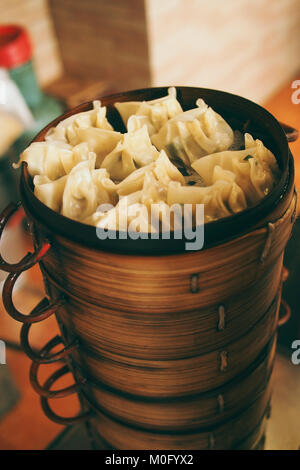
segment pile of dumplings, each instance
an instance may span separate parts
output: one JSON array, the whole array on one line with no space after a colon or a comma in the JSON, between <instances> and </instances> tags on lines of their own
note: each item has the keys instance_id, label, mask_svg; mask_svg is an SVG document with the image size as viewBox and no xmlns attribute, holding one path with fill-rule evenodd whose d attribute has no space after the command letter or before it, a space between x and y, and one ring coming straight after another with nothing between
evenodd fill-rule
<instances>
[{"instance_id":1,"label":"pile of dumplings","mask_svg":"<svg viewBox=\"0 0 300 470\"><path fill-rule=\"evenodd\" d=\"M201 99L197 100L195 108L184 112L176 97L176 88L169 88L167 96L150 101L114 103L127 129L127 133L116 132L106 118L106 110L99 101L94 101L92 110L73 115L62 121L48 132L43 142L33 142L22 154L18 166L23 161L27 162L29 174L33 177L34 193L48 207L67 217L83 223L105 228L120 229L115 225L124 210L128 211L127 222L131 222L130 213L137 213L133 209L151 210L151 206L155 204L159 219L168 207L174 204L204 204L205 223L234 214L254 205L272 190L279 177L279 171L276 159L260 140L254 140L250 134L233 131L226 121ZM138 231L149 232L153 230L148 217L140 217ZM107 203L108 211L96 210Z\"/></svg>"}]
</instances>

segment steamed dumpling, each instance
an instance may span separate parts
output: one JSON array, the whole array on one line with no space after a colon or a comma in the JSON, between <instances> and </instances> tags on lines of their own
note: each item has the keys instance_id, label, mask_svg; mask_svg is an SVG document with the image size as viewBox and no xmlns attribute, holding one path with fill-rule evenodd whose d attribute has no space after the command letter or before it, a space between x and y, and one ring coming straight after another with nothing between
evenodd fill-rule
<instances>
[{"instance_id":1,"label":"steamed dumpling","mask_svg":"<svg viewBox=\"0 0 300 470\"><path fill-rule=\"evenodd\" d=\"M89 150L95 153L97 157L96 160L96 168L100 167L103 160L116 146L122 138L122 134L118 132L113 131L104 129L100 129L92 127L85 128L77 128L72 130L72 135L73 136L69 135L69 139L74 147L80 143L87 143Z\"/></svg>"},{"instance_id":2,"label":"steamed dumpling","mask_svg":"<svg viewBox=\"0 0 300 470\"><path fill-rule=\"evenodd\" d=\"M151 137L152 143L160 150L164 149L170 158L182 160L185 165L189 165L194 161L203 156L211 153L228 149L233 144L234 138L233 131L223 118L209 107L205 103L202 99L197 99L197 108L184 112L166 122L159 132Z\"/></svg>"},{"instance_id":3,"label":"steamed dumpling","mask_svg":"<svg viewBox=\"0 0 300 470\"><path fill-rule=\"evenodd\" d=\"M47 206L51 209L57 212L61 211L63 193L66 185L67 176L63 176L54 181L50 180L47 176L43 175L38 175L34 177L34 193L37 198Z\"/></svg>"},{"instance_id":4,"label":"steamed dumpling","mask_svg":"<svg viewBox=\"0 0 300 470\"><path fill-rule=\"evenodd\" d=\"M245 140L247 147L245 150L234 151L230 150L216 153L203 157L193 162L192 166L202 178L206 185L211 185L215 181L221 178L224 172L231 173L234 180L243 189L249 204L253 205L270 192L276 182L278 171L277 163L273 154L267 149L263 145L261 141L256 141L247 133Z\"/></svg>"},{"instance_id":5,"label":"steamed dumpling","mask_svg":"<svg viewBox=\"0 0 300 470\"><path fill-rule=\"evenodd\" d=\"M105 207L102 211L100 207L95 213L85 219L84 222L90 225L96 226L100 228L114 230L126 230L128 225L128 221L129 209L130 207L140 203L141 195L141 191L137 191L127 196L122 196L117 204L113 207L109 208L109 206Z\"/></svg>"},{"instance_id":6,"label":"steamed dumpling","mask_svg":"<svg viewBox=\"0 0 300 470\"><path fill-rule=\"evenodd\" d=\"M112 179L119 181L124 179L138 168L145 166L154 161L158 157L159 153L155 147L151 144L146 125L136 131L124 134L122 141L119 142L112 152L105 157L101 165L102 168L106 168L110 174Z\"/></svg>"},{"instance_id":7,"label":"steamed dumpling","mask_svg":"<svg viewBox=\"0 0 300 470\"><path fill-rule=\"evenodd\" d=\"M64 154L62 159L61 160L62 165L66 174L70 173L70 172L74 166L76 166L79 162L83 161L88 160L94 156L94 153L89 151L89 148L87 143L83 142L83 143L77 145L72 148L72 152Z\"/></svg>"},{"instance_id":8,"label":"steamed dumpling","mask_svg":"<svg viewBox=\"0 0 300 470\"><path fill-rule=\"evenodd\" d=\"M20 159L18 163L13 165L17 169L23 161L28 163L28 171L31 176L42 175L47 176L50 180L54 180L66 174L64 167L62 163L63 160L72 158L72 148L58 145L54 142L34 142L20 155Z\"/></svg>"},{"instance_id":9,"label":"steamed dumpling","mask_svg":"<svg viewBox=\"0 0 300 470\"><path fill-rule=\"evenodd\" d=\"M62 147L67 145L71 148L82 143L88 146L89 151L96 153L97 157L96 162L96 168L99 168L104 157L109 154L121 139L123 134L114 131L112 127L106 119L106 108L101 106L100 101L93 101L94 106L93 110L73 115L62 121L54 128L50 129L45 139L49 143L54 143ZM77 154L77 161L79 161ZM86 151L84 150L85 156Z\"/></svg>"},{"instance_id":10,"label":"steamed dumpling","mask_svg":"<svg viewBox=\"0 0 300 470\"><path fill-rule=\"evenodd\" d=\"M28 163L28 171L31 176L41 175L45 176L51 180L55 180L60 177L69 173L79 162L87 160L94 157L94 153L89 151L88 143L84 142L74 147L54 141L49 141L45 142L34 142L21 154L19 163L13 167L19 167L22 161L24 161Z\"/></svg>"},{"instance_id":11,"label":"steamed dumpling","mask_svg":"<svg viewBox=\"0 0 300 470\"><path fill-rule=\"evenodd\" d=\"M183 184L185 183L184 177L177 168L170 160L165 152L161 151L158 158L155 163L153 171L156 177L160 183L164 185L168 185L170 181L177 181Z\"/></svg>"},{"instance_id":12,"label":"steamed dumpling","mask_svg":"<svg viewBox=\"0 0 300 470\"><path fill-rule=\"evenodd\" d=\"M257 159L261 164L268 172L270 169L274 176L278 176L279 172L277 161L274 155L270 150L266 148L261 140L257 139L255 140L249 133L245 133L245 149L255 149L255 155Z\"/></svg>"},{"instance_id":13,"label":"steamed dumpling","mask_svg":"<svg viewBox=\"0 0 300 470\"><path fill-rule=\"evenodd\" d=\"M61 213L65 216L79 221L85 219L96 211L99 205L114 202L115 185L109 178L107 171L103 169L94 170L95 158L93 159L78 163L71 171L67 178L63 196Z\"/></svg>"},{"instance_id":14,"label":"steamed dumpling","mask_svg":"<svg viewBox=\"0 0 300 470\"><path fill-rule=\"evenodd\" d=\"M170 119L183 112L180 104L176 98L176 90L173 86L168 89L168 95L164 97L155 100L139 102L140 101L132 102L123 102L115 103L115 106L120 114L124 123L128 130L137 129L139 125L147 124L149 135L151 135L159 131L164 124ZM129 122L129 118L133 115L138 116Z\"/></svg>"},{"instance_id":15,"label":"steamed dumpling","mask_svg":"<svg viewBox=\"0 0 300 470\"><path fill-rule=\"evenodd\" d=\"M122 196L130 194L135 192L139 190L143 187L145 175L149 170L152 170L154 164L150 164L135 170L124 179L118 183L117 187L117 191L120 196Z\"/></svg>"},{"instance_id":16,"label":"steamed dumpling","mask_svg":"<svg viewBox=\"0 0 300 470\"><path fill-rule=\"evenodd\" d=\"M153 172L149 170L150 171L146 171L144 178L143 185L141 192L141 203L145 205L146 207L150 209L152 204L156 203L161 200L164 195L161 186L155 176Z\"/></svg>"},{"instance_id":17,"label":"steamed dumpling","mask_svg":"<svg viewBox=\"0 0 300 470\"><path fill-rule=\"evenodd\" d=\"M254 204L271 191L279 176L279 169L274 155L258 140L254 140L250 134L242 135L238 130L234 132L223 118L199 99L196 108L184 112L176 98L176 88L170 88L167 96L152 101L119 103L115 105L127 127L127 133L123 134L114 130L106 119L106 108L96 101L92 110L69 117L48 132L45 141L32 143L21 155L18 165L23 161L27 162L30 175L34 178L34 193L48 207L72 219L104 229L148 233L180 228L182 223L182 205L187 204L184 210L188 209L191 217L187 224L196 224L196 204L204 204L204 221L208 222L237 213Z\"/></svg>"},{"instance_id":18,"label":"steamed dumpling","mask_svg":"<svg viewBox=\"0 0 300 470\"><path fill-rule=\"evenodd\" d=\"M119 196L119 201L117 205L106 213L98 212L85 220L85 222L103 228L111 228L113 223L119 230L123 225L120 221L126 219L129 230L136 224L140 231L159 231L154 227L159 227L165 216L168 186L171 181L179 182L184 184L184 178L178 170L169 159L163 150L157 159L151 163L134 171L117 185L117 192ZM133 215L136 210L139 216ZM148 214L146 218L146 210Z\"/></svg>"},{"instance_id":19,"label":"steamed dumpling","mask_svg":"<svg viewBox=\"0 0 300 470\"><path fill-rule=\"evenodd\" d=\"M152 223L152 221L149 210L145 204L141 202L142 195L142 191L138 191L127 196L121 197L117 205L104 212L98 211L84 220L84 223L95 226L100 229L126 231L130 231L133 238L134 232L147 234L151 232L157 231Z\"/></svg>"},{"instance_id":20,"label":"steamed dumpling","mask_svg":"<svg viewBox=\"0 0 300 470\"><path fill-rule=\"evenodd\" d=\"M110 124L107 120L106 115L106 107L102 107L100 101L94 101L92 110L75 114L59 122L59 123L55 128L51 128L48 132L45 138L46 142L47 141L57 140L71 143L69 137L73 135L75 128L85 128L92 127L109 130L114 130Z\"/></svg>"},{"instance_id":21,"label":"steamed dumpling","mask_svg":"<svg viewBox=\"0 0 300 470\"><path fill-rule=\"evenodd\" d=\"M143 127L146 126L148 131L148 134L151 135L155 133L155 129L152 130L151 126L149 124L149 120L147 116L143 116L133 115L129 117L127 124L127 131L130 132L134 132Z\"/></svg>"},{"instance_id":22,"label":"steamed dumpling","mask_svg":"<svg viewBox=\"0 0 300 470\"><path fill-rule=\"evenodd\" d=\"M155 187L158 186L161 197L162 198L170 181L177 181L183 184L185 183L185 179L173 163L169 159L165 152L163 150L154 162L138 169L133 172L119 183L118 182L117 191L119 195L126 195L139 190L142 189L145 183L145 179L147 179L149 188L151 178L152 183Z\"/></svg>"},{"instance_id":23,"label":"steamed dumpling","mask_svg":"<svg viewBox=\"0 0 300 470\"><path fill-rule=\"evenodd\" d=\"M169 183L167 201L168 205L179 204L204 204L204 216L205 222L207 222L231 215L247 208L247 202L243 191L235 182L228 180L219 180L210 186L206 187L197 187L181 186L180 183L173 182Z\"/></svg>"}]
</instances>

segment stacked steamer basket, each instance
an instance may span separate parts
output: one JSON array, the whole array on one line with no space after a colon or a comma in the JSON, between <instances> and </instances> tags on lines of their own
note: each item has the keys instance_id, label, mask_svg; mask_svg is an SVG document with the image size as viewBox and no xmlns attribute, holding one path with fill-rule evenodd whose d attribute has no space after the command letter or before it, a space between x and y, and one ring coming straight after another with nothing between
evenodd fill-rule
<instances>
[{"instance_id":1,"label":"stacked steamer basket","mask_svg":"<svg viewBox=\"0 0 300 470\"><path fill-rule=\"evenodd\" d=\"M9 313L23 324L21 336L23 347L33 360L31 382L41 396L43 409L50 418L63 424L86 420L99 447L119 449L246 449L261 447L272 391L271 379L280 311L284 248L290 236L296 210L293 164L285 133L279 123L264 109L240 97L212 90L184 87L177 87L178 98L184 109L192 108L196 98L201 97L227 120L234 129L247 130L257 138L261 138L276 157L283 174L276 188L255 207L230 217L205 225L205 247L198 252L184 251L184 240L98 240L94 228L68 219L45 207L33 194L31 181L24 163L21 182L22 203L31 222L36 251L12 267L2 260L2 267L10 272L4 290L4 303ZM47 296L28 317L15 310L12 300L13 285L21 271L30 267L39 261L44 277ZM33 353L28 341L30 325L54 314L57 318L62 336L50 341L39 354ZM108 109L108 118L115 128L122 130L122 124L112 104L117 101L147 100L166 95L166 88L153 88L106 97L101 101ZM79 416L67 418L57 416L50 406L50 399L63 397L75 392L79 394L83 410ZM40 364L62 359L66 362L42 387L36 380ZM54 382L71 369L75 379L75 385L59 391L52 389ZM91 109L90 102L57 119L51 126L71 114ZM11 206L2 217L2 227L15 208ZM50 125L34 139L42 141ZM58 353L52 349L62 342L65 347Z\"/></svg>"}]
</instances>

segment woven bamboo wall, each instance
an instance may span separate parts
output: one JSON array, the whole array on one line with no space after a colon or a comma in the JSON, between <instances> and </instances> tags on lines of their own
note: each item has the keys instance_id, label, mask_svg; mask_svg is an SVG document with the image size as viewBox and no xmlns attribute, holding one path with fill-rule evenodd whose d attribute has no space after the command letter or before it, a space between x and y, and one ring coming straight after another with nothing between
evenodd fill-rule
<instances>
[{"instance_id":1,"label":"woven bamboo wall","mask_svg":"<svg viewBox=\"0 0 300 470\"><path fill-rule=\"evenodd\" d=\"M46 85L58 77L62 72L62 64L58 50L56 38L53 27L51 16L49 12L47 0L0 0L1 13L0 18L0 24L6 24L11 23L25 26L29 31L34 47L34 62L36 74L41 85Z\"/></svg>"},{"instance_id":2,"label":"woven bamboo wall","mask_svg":"<svg viewBox=\"0 0 300 470\"><path fill-rule=\"evenodd\" d=\"M108 80L112 83L112 87L118 90L150 86L150 67L148 55L145 6L143 0L115 0L111 1L103 0L48 0L51 10L60 46L61 53L66 73L85 77Z\"/></svg>"}]
</instances>

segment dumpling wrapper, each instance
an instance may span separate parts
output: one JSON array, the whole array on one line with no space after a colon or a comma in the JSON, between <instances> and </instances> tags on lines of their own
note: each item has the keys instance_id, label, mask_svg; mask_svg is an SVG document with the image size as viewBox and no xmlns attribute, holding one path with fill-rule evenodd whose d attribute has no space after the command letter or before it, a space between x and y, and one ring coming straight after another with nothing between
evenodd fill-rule
<instances>
[{"instance_id":1,"label":"dumpling wrapper","mask_svg":"<svg viewBox=\"0 0 300 470\"><path fill-rule=\"evenodd\" d=\"M176 204L192 204L194 212L196 204L204 204L204 218L205 222L216 220L222 217L226 217L233 214L241 211L247 208L247 202L243 191L235 182L223 180L218 180L213 185L206 187L197 187L181 186L180 183L171 182L168 187L168 191L167 202L169 206Z\"/></svg>"},{"instance_id":2,"label":"dumpling wrapper","mask_svg":"<svg viewBox=\"0 0 300 470\"><path fill-rule=\"evenodd\" d=\"M151 163L134 171L122 181L118 184L117 189L118 195L126 195L132 192L142 189L144 185L146 176L147 174L148 187L150 178L152 182L158 189L161 199L163 199L163 195L166 191L168 185L170 181L178 181L183 184L185 183L185 179L173 163L169 159L165 152L163 150L154 162Z\"/></svg>"},{"instance_id":3,"label":"dumpling wrapper","mask_svg":"<svg viewBox=\"0 0 300 470\"><path fill-rule=\"evenodd\" d=\"M102 163L104 159L116 146L122 139L123 137L121 133L109 130L90 127L86 128L78 128L72 131L73 132L72 137L69 134L69 139L73 145L77 145L80 143L87 143L89 150L95 153L97 157L96 160L96 168L100 168Z\"/></svg>"},{"instance_id":4,"label":"dumpling wrapper","mask_svg":"<svg viewBox=\"0 0 300 470\"><path fill-rule=\"evenodd\" d=\"M204 181L206 185L210 185L217 180L215 169L218 168L219 179L223 170L231 172L235 181L243 190L249 204L253 205L270 192L277 180L278 170L276 159L272 153L263 145L261 141L256 141L248 134L245 135L245 141L248 148L236 151L230 150L216 153L203 157L192 163L192 168L194 168ZM252 145L251 149L248 145Z\"/></svg>"},{"instance_id":5,"label":"dumpling wrapper","mask_svg":"<svg viewBox=\"0 0 300 470\"><path fill-rule=\"evenodd\" d=\"M37 175L42 175L47 177L51 180L55 180L60 177L69 173L79 162L91 159L95 154L89 151L88 144L84 142L74 147L72 147L67 144L55 141L49 141L45 142L33 142L21 155L18 164L12 165L16 168L20 166L22 161L27 162L29 174L33 177Z\"/></svg>"},{"instance_id":6,"label":"dumpling wrapper","mask_svg":"<svg viewBox=\"0 0 300 470\"><path fill-rule=\"evenodd\" d=\"M106 168L112 179L119 181L124 179L138 168L145 166L153 162L158 157L159 153L155 147L151 143L146 126L143 127L133 132L127 133L123 135L123 139L117 145L112 152L105 157L101 165L101 168Z\"/></svg>"},{"instance_id":7,"label":"dumpling wrapper","mask_svg":"<svg viewBox=\"0 0 300 470\"><path fill-rule=\"evenodd\" d=\"M57 212L61 211L63 193L64 191L67 179L67 176L63 176L59 178L54 181L50 180L47 176L43 175L36 175L33 180L34 186L34 193L37 198L43 203L51 209Z\"/></svg>"},{"instance_id":8,"label":"dumpling wrapper","mask_svg":"<svg viewBox=\"0 0 300 470\"><path fill-rule=\"evenodd\" d=\"M197 108L184 112L171 119L165 123L158 133L151 136L152 143L160 150L164 149L170 158L178 159L179 158L188 166L194 161L203 156L211 153L228 149L233 144L234 136L232 129L220 115L207 106L202 99L197 99Z\"/></svg>"},{"instance_id":9,"label":"dumpling wrapper","mask_svg":"<svg viewBox=\"0 0 300 470\"><path fill-rule=\"evenodd\" d=\"M140 168L134 171L119 183L117 185L117 193L121 196L127 195L133 193L134 193L142 188L144 183L144 180L146 172L153 168L153 164L151 164Z\"/></svg>"},{"instance_id":10,"label":"dumpling wrapper","mask_svg":"<svg viewBox=\"0 0 300 470\"><path fill-rule=\"evenodd\" d=\"M24 160L28 165L28 171L31 176L42 175L47 176L50 180L54 180L66 174L64 167L62 163L63 160L72 158L72 149L66 148L62 145L58 145L57 142L33 142L23 152L20 156L19 162L13 165L14 168L18 168Z\"/></svg>"},{"instance_id":11,"label":"dumpling wrapper","mask_svg":"<svg viewBox=\"0 0 300 470\"><path fill-rule=\"evenodd\" d=\"M97 209L99 205L115 202L114 194L116 189L114 183L110 180L107 172L103 169L94 170L96 156L93 160L85 161L79 163L73 168L68 176L63 195L63 201L61 213L65 216L75 220L82 221L94 213Z\"/></svg>"},{"instance_id":12,"label":"dumpling wrapper","mask_svg":"<svg viewBox=\"0 0 300 470\"><path fill-rule=\"evenodd\" d=\"M170 160L165 152L161 151L157 160L155 161L153 171L156 177L160 183L167 186L170 181L177 181L185 185L185 181L183 176L174 164Z\"/></svg>"},{"instance_id":13,"label":"dumpling wrapper","mask_svg":"<svg viewBox=\"0 0 300 470\"><path fill-rule=\"evenodd\" d=\"M73 136L74 129L79 128L84 128L93 127L113 131L113 128L107 120L106 115L106 107L102 107L100 101L96 100L97 101L93 101L93 109L85 112L74 114L60 122L58 124L55 128L51 128L48 132L45 138L46 141L50 141L54 140L63 141L69 143L69 135Z\"/></svg>"},{"instance_id":14,"label":"dumpling wrapper","mask_svg":"<svg viewBox=\"0 0 300 470\"><path fill-rule=\"evenodd\" d=\"M83 142L83 143L77 145L72 148L72 153L64 154L63 158L61 160L65 173L68 174L70 173L74 166L76 166L79 162L89 160L89 158L93 158L95 154L94 153L89 151L89 149L88 144Z\"/></svg>"},{"instance_id":15,"label":"dumpling wrapper","mask_svg":"<svg viewBox=\"0 0 300 470\"><path fill-rule=\"evenodd\" d=\"M128 130L138 129L138 119L134 119L129 122L129 119L131 115L141 116L142 123L147 125L149 134L150 136L159 131L162 126L170 119L181 113L182 113L182 108L176 97L176 90L173 86L168 89L168 95L154 100L140 102L136 101L130 102L118 102L114 105L120 114L124 123Z\"/></svg>"}]
</instances>

